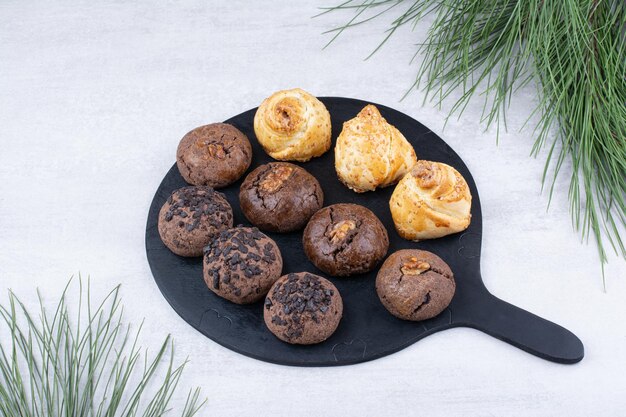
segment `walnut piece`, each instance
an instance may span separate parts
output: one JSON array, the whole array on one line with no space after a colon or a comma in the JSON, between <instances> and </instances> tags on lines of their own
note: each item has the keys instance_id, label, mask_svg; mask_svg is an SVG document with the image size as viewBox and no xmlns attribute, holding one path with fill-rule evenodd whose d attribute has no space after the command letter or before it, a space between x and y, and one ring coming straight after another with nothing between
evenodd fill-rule
<instances>
[{"instance_id":1,"label":"walnut piece","mask_svg":"<svg viewBox=\"0 0 626 417\"><path fill-rule=\"evenodd\" d=\"M420 261L415 257L411 257L408 261L403 264L401 271L404 275L418 275L430 270L431 266L426 262Z\"/></svg>"},{"instance_id":2,"label":"walnut piece","mask_svg":"<svg viewBox=\"0 0 626 417\"><path fill-rule=\"evenodd\" d=\"M208 143L208 141L204 139L200 139L196 142L196 146L201 148L206 147L208 151L208 154L210 157L222 160L226 158L226 153L222 144L216 143Z\"/></svg>"},{"instance_id":3,"label":"walnut piece","mask_svg":"<svg viewBox=\"0 0 626 417\"><path fill-rule=\"evenodd\" d=\"M209 154L213 157L219 159L223 159L227 156L222 145L218 144L209 144Z\"/></svg>"},{"instance_id":4,"label":"walnut piece","mask_svg":"<svg viewBox=\"0 0 626 417\"><path fill-rule=\"evenodd\" d=\"M343 220L334 225L330 233L330 243L335 244L345 239L349 231L356 229L356 223L352 220Z\"/></svg>"},{"instance_id":5,"label":"walnut piece","mask_svg":"<svg viewBox=\"0 0 626 417\"><path fill-rule=\"evenodd\" d=\"M279 165L271 171L260 181L259 185L260 189L266 192L273 192L279 189L284 182L290 177L293 171L293 167Z\"/></svg>"}]
</instances>

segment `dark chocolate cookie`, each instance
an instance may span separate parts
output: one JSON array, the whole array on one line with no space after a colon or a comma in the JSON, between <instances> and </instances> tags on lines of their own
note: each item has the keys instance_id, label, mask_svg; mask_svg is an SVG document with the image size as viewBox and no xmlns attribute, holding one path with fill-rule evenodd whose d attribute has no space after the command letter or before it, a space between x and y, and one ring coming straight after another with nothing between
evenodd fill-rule
<instances>
[{"instance_id":1,"label":"dark chocolate cookie","mask_svg":"<svg viewBox=\"0 0 626 417\"><path fill-rule=\"evenodd\" d=\"M265 296L271 287L281 275L283 263L280 251L275 242L256 228L238 227L223 231L205 248L203 268L205 281L210 290L222 297L237 304L248 304L259 300Z\"/></svg>"},{"instance_id":2,"label":"dark chocolate cookie","mask_svg":"<svg viewBox=\"0 0 626 417\"><path fill-rule=\"evenodd\" d=\"M320 210L312 216L303 233L303 240L304 250L307 256L316 267L332 276L346 276L370 271L384 258L389 246L389 241L387 231L375 214L365 207L354 204L334 204Z\"/></svg>"},{"instance_id":3,"label":"dark chocolate cookie","mask_svg":"<svg viewBox=\"0 0 626 417\"><path fill-rule=\"evenodd\" d=\"M233 216L232 209L222 193L214 191L211 187L201 186L187 186L174 191L160 210L158 222L158 229L161 239L168 248L178 255L190 257L202 255L204 247L221 231L233 227Z\"/></svg>"},{"instance_id":4,"label":"dark chocolate cookie","mask_svg":"<svg viewBox=\"0 0 626 417\"><path fill-rule=\"evenodd\" d=\"M322 342L332 335L338 326L343 313L343 305L341 297L336 287L326 279L310 273L302 272L282 276L271 288L266 298L264 308L264 320L269 330L280 339L286 342L294 344L312 344Z\"/></svg>"},{"instance_id":5,"label":"dark chocolate cookie","mask_svg":"<svg viewBox=\"0 0 626 417\"><path fill-rule=\"evenodd\" d=\"M177 166L182 176L188 183L196 185L205 185L218 188L224 187L238 180L250 166L252 155L251 145L246 135L233 126L225 123L214 123L196 128L185 135L179 143L177 151Z\"/></svg>"},{"instance_id":6,"label":"dark chocolate cookie","mask_svg":"<svg viewBox=\"0 0 626 417\"><path fill-rule=\"evenodd\" d=\"M249 174L241 185L239 197L242 211L248 220L262 230L277 232L288 232L298 230L305 226L310 217L323 206L323 192L318 180L304 169L294 164L283 162L272 162L258 167Z\"/></svg>"},{"instance_id":7,"label":"dark chocolate cookie","mask_svg":"<svg viewBox=\"0 0 626 417\"><path fill-rule=\"evenodd\" d=\"M390 313L399 318L414 321L429 319L441 313L450 303L455 292L455 281L452 272L449 267L441 258L430 252L413 249L405 249L396 252L389 256L380 269L376 281L376 289L381 302Z\"/></svg>"}]
</instances>

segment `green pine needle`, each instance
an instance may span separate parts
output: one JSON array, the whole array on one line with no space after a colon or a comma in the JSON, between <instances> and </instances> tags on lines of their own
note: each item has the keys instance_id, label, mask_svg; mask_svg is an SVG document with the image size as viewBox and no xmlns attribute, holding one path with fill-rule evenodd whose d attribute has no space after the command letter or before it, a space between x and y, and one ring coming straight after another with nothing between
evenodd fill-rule
<instances>
[{"instance_id":1,"label":"green pine needle","mask_svg":"<svg viewBox=\"0 0 626 417\"><path fill-rule=\"evenodd\" d=\"M153 417L169 415L170 403L186 364L174 365L174 343L167 337L156 354L149 359L148 352L142 354L138 339L141 327L135 332L122 323L122 309L119 297L119 286L115 288L97 305L92 304L89 285L84 289L81 281L77 296L68 296L69 282L53 312L46 310L39 293L40 312L35 315L10 291L8 305L0 305L0 417ZM189 392L184 408L175 413L182 417L193 417L205 403L199 399L200 392L198 388ZM76 310L68 311L68 299Z\"/></svg>"},{"instance_id":2,"label":"green pine needle","mask_svg":"<svg viewBox=\"0 0 626 417\"><path fill-rule=\"evenodd\" d=\"M626 227L626 6L623 0L375 0L369 0L359 4L349 1L337 6L325 8L324 12L350 10L355 16L347 24L334 29L332 41L346 29L368 21L392 10L400 12L390 26L384 39L373 52L377 51L399 27L410 23L414 27L425 15L434 15L434 22L428 32L426 42L419 46L417 53L424 57L411 90L423 87L429 98L439 104L454 91L461 90L463 95L452 107L450 114L462 113L474 95L484 95L483 123L506 127L506 110L513 92L525 85L534 77L539 81L540 104L533 114L538 113L542 115L534 131L536 139L532 152L535 156L548 144L548 151L542 184L549 185L551 198L556 179L564 162L569 158L573 167L569 192L573 224L585 241L591 236L595 237L602 265L607 261L606 241L620 257L626 258L626 249L620 234ZM554 126L559 133L554 136Z\"/></svg>"}]
</instances>

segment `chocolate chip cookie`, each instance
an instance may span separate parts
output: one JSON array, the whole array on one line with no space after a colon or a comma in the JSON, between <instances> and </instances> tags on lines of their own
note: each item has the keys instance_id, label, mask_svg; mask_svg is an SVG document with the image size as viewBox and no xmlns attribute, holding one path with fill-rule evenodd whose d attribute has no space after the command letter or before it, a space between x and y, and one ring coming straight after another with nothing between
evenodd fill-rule
<instances>
[{"instance_id":1,"label":"chocolate chip cookie","mask_svg":"<svg viewBox=\"0 0 626 417\"><path fill-rule=\"evenodd\" d=\"M375 214L365 207L354 204L334 204L318 211L312 216L303 233L303 242L305 254L316 267L332 276L345 276L367 272L371 270L384 258L389 246L389 241L387 231Z\"/></svg>"},{"instance_id":2,"label":"chocolate chip cookie","mask_svg":"<svg viewBox=\"0 0 626 417\"><path fill-rule=\"evenodd\" d=\"M305 345L322 342L332 335L338 326L343 313L343 305L341 297L335 286L326 279L310 273L302 272L282 276L271 288L266 298L264 306L264 320L269 330L280 339L288 343Z\"/></svg>"},{"instance_id":3,"label":"chocolate chip cookie","mask_svg":"<svg viewBox=\"0 0 626 417\"><path fill-rule=\"evenodd\" d=\"M160 210L158 221L158 231L163 242L170 250L178 255L188 257L201 256L204 248L220 231L233 227L233 216L232 209L222 193L214 191L211 187L201 186L188 186L174 191Z\"/></svg>"},{"instance_id":4,"label":"chocolate chip cookie","mask_svg":"<svg viewBox=\"0 0 626 417\"><path fill-rule=\"evenodd\" d=\"M209 289L218 295L232 302L239 304L248 304L259 300L265 296L272 285L281 275L283 263L280 251L275 242L256 228L238 227L223 231L205 248L203 265L204 279Z\"/></svg>"},{"instance_id":5,"label":"chocolate chip cookie","mask_svg":"<svg viewBox=\"0 0 626 417\"><path fill-rule=\"evenodd\" d=\"M250 165L252 157L251 145L246 135L233 126L225 123L214 123L199 127L187 133L179 143L177 151L177 166L184 179L189 183L195 185L204 185L219 188L227 186L236 181L243 175Z\"/></svg>"},{"instance_id":6,"label":"chocolate chip cookie","mask_svg":"<svg viewBox=\"0 0 626 417\"><path fill-rule=\"evenodd\" d=\"M323 192L318 180L304 169L294 164L283 162L273 162L259 166L248 175L241 185L239 197L242 211L247 219L262 230L274 232L289 232L301 229L313 214L323 206Z\"/></svg>"},{"instance_id":7,"label":"chocolate chip cookie","mask_svg":"<svg viewBox=\"0 0 626 417\"><path fill-rule=\"evenodd\" d=\"M405 249L396 252L389 256L379 270L376 281L376 289L381 302L390 313L399 318L414 321L424 320L437 316L450 304L455 292L455 281L452 272L449 267L441 258L430 252L413 249Z\"/></svg>"}]
</instances>

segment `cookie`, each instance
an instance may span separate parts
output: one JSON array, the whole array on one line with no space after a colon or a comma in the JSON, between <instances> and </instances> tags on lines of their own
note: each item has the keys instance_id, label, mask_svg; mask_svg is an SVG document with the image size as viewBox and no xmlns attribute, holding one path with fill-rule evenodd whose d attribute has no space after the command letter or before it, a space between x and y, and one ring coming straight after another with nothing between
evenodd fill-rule
<instances>
[{"instance_id":1,"label":"cookie","mask_svg":"<svg viewBox=\"0 0 626 417\"><path fill-rule=\"evenodd\" d=\"M305 254L316 267L332 276L345 276L367 272L371 270L384 258L389 246L389 239L386 229L373 212L362 206L354 204L334 204L318 211L312 216L303 233L303 243Z\"/></svg>"},{"instance_id":2,"label":"cookie","mask_svg":"<svg viewBox=\"0 0 626 417\"><path fill-rule=\"evenodd\" d=\"M208 244L204 252L203 272L205 282L210 290L221 297L238 304L248 304L259 300L265 296L271 287L281 276L283 263L280 251L275 242L256 228L238 227L220 232L218 237Z\"/></svg>"},{"instance_id":3,"label":"cookie","mask_svg":"<svg viewBox=\"0 0 626 417\"><path fill-rule=\"evenodd\" d=\"M379 270L376 281L376 290L382 303L389 312L399 318L414 321L425 320L437 316L448 306L454 295L456 286L452 271L442 259L430 252L413 249L405 249L396 252L389 256Z\"/></svg>"},{"instance_id":4,"label":"cookie","mask_svg":"<svg viewBox=\"0 0 626 417\"><path fill-rule=\"evenodd\" d=\"M160 210L158 221L158 230L163 243L175 254L188 257L201 256L204 248L220 231L233 227L233 216L232 209L222 193L214 191L211 187L201 186L188 186L174 191Z\"/></svg>"},{"instance_id":5,"label":"cookie","mask_svg":"<svg viewBox=\"0 0 626 417\"><path fill-rule=\"evenodd\" d=\"M323 192L318 180L304 169L294 164L283 162L272 162L258 167L249 174L242 183L239 196L241 208L247 219L262 230L274 232L290 232L303 228L311 216L323 206Z\"/></svg>"},{"instance_id":6,"label":"cookie","mask_svg":"<svg viewBox=\"0 0 626 417\"><path fill-rule=\"evenodd\" d=\"M266 298L264 306L264 320L269 330L280 339L288 343L305 345L322 342L332 335L337 328L342 317L343 307L342 299L336 287L326 279L310 273L302 272L282 276L271 288Z\"/></svg>"},{"instance_id":7,"label":"cookie","mask_svg":"<svg viewBox=\"0 0 626 417\"><path fill-rule=\"evenodd\" d=\"M216 188L221 188L229 185L236 181L243 175L250 165L252 157L251 145L246 135L233 126L225 123L214 123L196 128L185 135L179 143L177 151L177 166L185 181L194 185L204 185Z\"/></svg>"}]
</instances>

